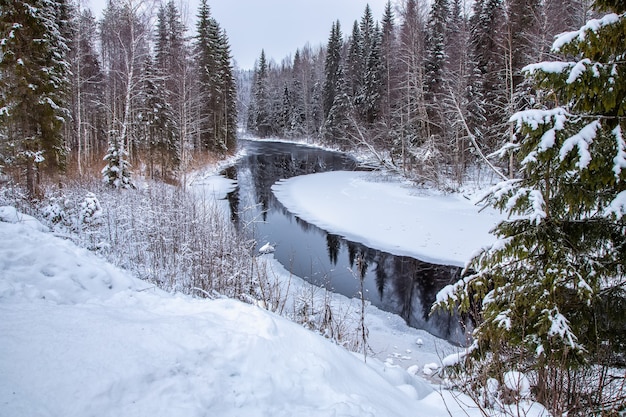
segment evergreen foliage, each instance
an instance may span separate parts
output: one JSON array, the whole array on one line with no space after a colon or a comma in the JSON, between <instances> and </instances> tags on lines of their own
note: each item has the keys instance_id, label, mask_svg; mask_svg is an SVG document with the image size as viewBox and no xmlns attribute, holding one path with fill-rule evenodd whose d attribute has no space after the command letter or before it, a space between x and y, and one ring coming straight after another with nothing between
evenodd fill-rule
<instances>
[{"instance_id":1,"label":"evergreen foliage","mask_svg":"<svg viewBox=\"0 0 626 417\"><path fill-rule=\"evenodd\" d=\"M326 50L325 75L323 93L323 103L324 119L327 119L334 102L343 73L342 68L342 60L343 36L341 30L339 21L332 24L332 26Z\"/></svg>"},{"instance_id":2,"label":"evergreen foliage","mask_svg":"<svg viewBox=\"0 0 626 417\"><path fill-rule=\"evenodd\" d=\"M426 61L425 65L426 77L426 88L431 98L442 93L444 88L442 84L444 80L443 74L446 66L446 62L447 58L446 53L448 24L451 15L448 0L434 0L430 14L426 51Z\"/></svg>"},{"instance_id":3,"label":"evergreen foliage","mask_svg":"<svg viewBox=\"0 0 626 417\"><path fill-rule=\"evenodd\" d=\"M124 189L135 188L131 178L132 174L130 170L130 164L128 160L128 154L125 150L123 145L120 141L117 132L111 132L109 143L109 147L103 160L107 162L105 166L102 170L103 181L113 187L120 189Z\"/></svg>"},{"instance_id":4,"label":"evergreen foliage","mask_svg":"<svg viewBox=\"0 0 626 417\"><path fill-rule=\"evenodd\" d=\"M354 100L354 104L362 122L366 124L373 124L377 119L379 112L382 85L381 84L381 49L382 35L378 23L374 22L370 6L367 4L359 25L360 35L360 39L352 39L352 43L359 42L358 52L361 54L358 58L360 73L356 74L359 81L358 89L355 93Z\"/></svg>"},{"instance_id":5,"label":"evergreen foliage","mask_svg":"<svg viewBox=\"0 0 626 417\"><path fill-rule=\"evenodd\" d=\"M443 304L466 311L477 305L482 306L477 327L474 333L476 355L492 355L504 370L529 367L538 374L539 398L557 414L580 404L581 398L572 393L563 401L556 400L559 391L568 388L555 382L566 380L573 369L607 363L626 350L626 269L626 144L623 133L626 127L626 87L624 57L626 53L626 8L618 1L601 1L597 6L613 13L587 23L580 30L559 35L552 50L571 60L545 62L526 66L523 71L536 82L535 108L516 113L511 119L516 131L514 146L521 169L520 177L500 184L486 197L486 201L511 215L510 220L501 222L494 231L500 241L476 256L468 267L472 273L456 285L454 293ZM595 406L604 406L602 397Z\"/></svg>"},{"instance_id":6,"label":"evergreen foliage","mask_svg":"<svg viewBox=\"0 0 626 417\"><path fill-rule=\"evenodd\" d=\"M158 176L162 178L169 178L174 170L180 165L179 132L173 112L166 96L165 80L162 75L158 74L150 58L146 62L142 93L143 102L138 115L139 123L144 125L145 136L147 141L149 173L151 178ZM159 173L154 165L160 166Z\"/></svg>"},{"instance_id":7,"label":"evergreen foliage","mask_svg":"<svg viewBox=\"0 0 626 417\"><path fill-rule=\"evenodd\" d=\"M268 65L266 59L264 50L262 50L254 72L254 85L252 93L254 100L249 115L248 129L255 133L262 138L270 136L274 130L271 121L271 115L270 100L268 88Z\"/></svg>"},{"instance_id":8,"label":"evergreen foliage","mask_svg":"<svg viewBox=\"0 0 626 417\"><path fill-rule=\"evenodd\" d=\"M204 148L216 152L226 152L234 150L236 139L236 88L231 61L231 55L227 35L220 27L217 21L211 16L209 7L206 0L202 0L198 15L196 43L196 62L198 73L198 92L201 105L200 115L199 141Z\"/></svg>"},{"instance_id":9,"label":"evergreen foliage","mask_svg":"<svg viewBox=\"0 0 626 417\"><path fill-rule=\"evenodd\" d=\"M66 148L63 136L64 125L69 116L69 75L70 65L67 60L69 48L63 33L68 33L67 22L67 3L63 0L1 0L0 6L0 150L2 157L1 163L19 169L18 177L25 174L27 188L32 195L38 182L40 166L61 170L65 167Z\"/></svg>"},{"instance_id":10,"label":"evergreen foliage","mask_svg":"<svg viewBox=\"0 0 626 417\"><path fill-rule=\"evenodd\" d=\"M392 111L397 105L398 98L395 92L397 83L398 71L396 60L396 55L398 51L397 44L395 15L390 1L388 1L385 7L385 11L381 23L381 50L380 54L381 58L381 115L385 123L389 126L391 123L391 117Z\"/></svg>"}]
</instances>

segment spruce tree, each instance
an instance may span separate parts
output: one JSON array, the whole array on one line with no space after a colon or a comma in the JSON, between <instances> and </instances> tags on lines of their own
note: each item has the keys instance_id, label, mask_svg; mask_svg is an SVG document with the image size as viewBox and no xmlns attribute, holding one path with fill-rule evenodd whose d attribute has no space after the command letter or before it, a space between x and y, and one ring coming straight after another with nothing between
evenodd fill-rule
<instances>
[{"instance_id":1,"label":"spruce tree","mask_svg":"<svg viewBox=\"0 0 626 417\"><path fill-rule=\"evenodd\" d=\"M232 153L236 150L237 128L237 120L238 116L237 107L237 87L234 75L234 71L229 41L226 31L222 30L219 36L218 46L219 96L218 116L219 124L219 135L223 150Z\"/></svg>"},{"instance_id":2,"label":"spruce tree","mask_svg":"<svg viewBox=\"0 0 626 417\"><path fill-rule=\"evenodd\" d=\"M337 76L336 94L333 103L322 127L321 132L322 137L330 141L341 144L345 144L350 136L354 135L355 110L349 92L349 87L343 75L343 67L340 66Z\"/></svg>"},{"instance_id":3,"label":"spruce tree","mask_svg":"<svg viewBox=\"0 0 626 417\"><path fill-rule=\"evenodd\" d=\"M40 0L0 0L0 150L4 164L16 168L18 178L25 173L27 190L33 195L39 176L39 166L48 167L56 170L65 168L66 148L63 136L64 124L70 113L68 109L69 81L68 44L62 33L66 33L64 15L67 5L65 1Z\"/></svg>"},{"instance_id":4,"label":"spruce tree","mask_svg":"<svg viewBox=\"0 0 626 417\"><path fill-rule=\"evenodd\" d=\"M340 75L342 72L341 57L341 53L343 45L342 34L339 21L332 24L332 27L327 46L326 55L325 68L324 72L325 76L322 95L323 99L323 105L324 119L327 118L338 92L338 86Z\"/></svg>"},{"instance_id":5,"label":"spruce tree","mask_svg":"<svg viewBox=\"0 0 626 417\"><path fill-rule=\"evenodd\" d=\"M226 152L234 150L236 138L236 89L231 61L230 47L226 34L220 27L217 21L211 16L209 7L206 0L202 0L198 15L196 43L196 62L198 74L199 130L200 142L205 149L217 152Z\"/></svg>"},{"instance_id":6,"label":"spruce tree","mask_svg":"<svg viewBox=\"0 0 626 417\"><path fill-rule=\"evenodd\" d=\"M398 50L396 42L396 36L395 17L390 0L386 5L382 20L381 35L381 99L381 114L388 127L391 123L392 108L397 105L398 74L397 57Z\"/></svg>"},{"instance_id":7,"label":"spruce tree","mask_svg":"<svg viewBox=\"0 0 626 417\"><path fill-rule=\"evenodd\" d=\"M450 6L448 0L435 0L431 9L428 30L425 67L426 77L427 99L433 102L444 90L443 81L446 68L447 54L446 48L448 32L448 22L450 19Z\"/></svg>"},{"instance_id":8,"label":"spruce tree","mask_svg":"<svg viewBox=\"0 0 626 417\"><path fill-rule=\"evenodd\" d=\"M499 363L503 371L531 369L537 376L538 399L556 415L582 404L583 399L597 403L585 405L591 408L605 406L603 393L567 392L588 389L583 382L573 385L578 375L572 372L581 367L591 370L626 352L626 143L624 136L626 125L626 68L623 58L626 53L626 4L621 0L597 0L596 8L610 13L599 19L591 20L579 30L560 35L553 44L553 51L568 59L529 65L523 71L536 82L537 94L535 108L516 113L510 120L515 125L517 157L521 168L519 178L499 184L486 198L490 204L509 213L511 217L493 230L499 239L493 246L484 250L471 261L469 270L474 272L456 285L454 294L448 291L447 306L459 305L464 312L473 305L482 305L473 348L475 357L488 357L491 365Z\"/></svg>"},{"instance_id":9,"label":"spruce tree","mask_svg":"<svg viewBox=\"0 0 626 417\"><path fill-rule=\"evenodd\" d=\"M294 56L293 64L291 73L290 88L289 87L291 108L289 124L289 136L294 137L303 137L306 132L306 111L305 92L303 86L302 78L303 68L305 64L302 60L299 49L297 50Z\"/></svg>"},{"instance_id":10,"label":"spruce tree","mask_svg":"<svg viewBox=\"0 0 626 417\"><path fill-rule=\"evenodd\" d=\"M471 50L472 72L469 79L471 83L468 91L470 103L469 108L469 127L489 152L495 150L505 128L503 125L507 118L502 109L506 107L505 101L506 90L503 73L505 66L504 61L504 55L501 49L503 43L502 38L502 24L504 20L503 0L477 0L473 7L473 15L471 19Z\"/></svg>"},{"instance_id":11,"label":"spruce tree","mask_svg":"<svg viewBox=\"0 0 626 417\"><path fill-rule=\"evenodd\" d=\"M360 74L356 74L358 82L354 98L354 104L362 122L369 124L373 123L377 118L379 111L382 85L381 80L381 39L382 35L379 26L374 21L370 7L367 4L359 25L360 34L358 51L360 55L357 59L360 64ZM352 42L356 42L353 38Z\"/></svg>"},{"instance_id":12,"label":"spruce tree","mask_svg":"<svg viewBox=\"0 0 626 417\"><path fill-rule=\"evenodd\" d=\"M363 85L364 61L362 47L361 31L358 21L354 21L353 26L352 33L349 40L349 44L348 53L346 58L347 62L346 67L346 80L349 85L349 93L353 100L354 101L360 92Z\"/></svg>"},{"instance_id":13,"label":"spruce tree","mask_svg":"<svg viewBox=\"0 0 626 417\"><path fill-rule=\"evenodd\" d=\"M382 34L378 25L376 24L370 37L370 44L368 49L368 54L365 58L365 69L361 106L361 118L367 124L371 125L377 120L380 113L381 99L383 86L382 81L382 73L381 50Z\"/></svg>"},{"instance_id":14,"label":"spruce tree","mask_svg":"<svg viewBox=\"0 0 626 417\"><path fill-rule=\"evenodd\" d=\"M268 86L268 65L266 59L264 50L262 50L254 72L254 84L252 92L253 98L252 108L249 115L249 119L248 128L254 133L263 138L271 135L270 104Z\"/></svg>"},{"instance_id":15,"label":"spruce tree","mask_svg":"<svg viewBox=\"0 0 626 417\"><path fill-rule=\"evenodd\" d=\"M107 184L118 189L123 188L121 189L135 188L131 178L132 174L130 170L131 166L128 160L128 154L125 150L123 145L120 140L118 132L112 131L109 138L109 146L106 154L103 159L107 163L101 172L103 177L103 181Z\"/></svg>"},{"instance_id":16,"label":"spruce tree","mask_svg":"<svg viewBox=\"0 0 626 417\"><path fill-rule=\"evenodd\" d=\"M158 173L161 178L170 178L180 164L179 135L174 115L170 105L167 100L167 92L165 86L165 77L156 69L149 56L146 63L142 89L142 103L138 117L139 121L144 127L146 145L148 153L148 164L151 178L157 176L156 166L160 167Z\"/></svg>"}]
</instances>

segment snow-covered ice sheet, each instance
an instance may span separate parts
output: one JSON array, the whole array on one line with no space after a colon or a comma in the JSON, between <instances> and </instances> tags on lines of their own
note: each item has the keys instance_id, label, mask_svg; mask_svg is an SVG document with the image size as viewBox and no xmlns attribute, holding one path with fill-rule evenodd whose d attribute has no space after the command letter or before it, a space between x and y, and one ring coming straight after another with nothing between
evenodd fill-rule
<instances>
[{"instance_id":1,"label":"snow-covered ice sheet","mask_svg":"<svg viewBox=\"0 0 626 417\"><path fill-rule=\"evenodd\" d=\"M492 208L481 208L460 194L441 195L433 191L423 190L418 194L415 188L411 188L398 181L384 180L379 173L337 171L295 177L277 182L272 188L279 201L290 211L304 220L333 233L339 234L351 240L363 243L370 247L398 255L408 255L428 262L463 266L477 250L492 243L496 239L489 232L505 216Z\"/></svg>"}]
</instances>

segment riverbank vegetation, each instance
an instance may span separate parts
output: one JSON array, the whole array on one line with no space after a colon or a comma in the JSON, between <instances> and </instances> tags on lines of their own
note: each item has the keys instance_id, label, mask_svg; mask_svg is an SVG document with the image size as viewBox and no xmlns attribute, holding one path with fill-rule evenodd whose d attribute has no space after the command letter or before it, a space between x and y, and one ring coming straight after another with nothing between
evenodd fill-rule
<instances>
[{"instance_id":1,"label":"riverbank vegetation","mask_svg":"<svg viewBox=\"0 0 626 417\"><path fill-rule=\"evenodd\" d=\"M327 45L318 51L305 47L278 65L269 65L262 53L254 74L248 128L261 137L314 135L321 141L345 149L366 148L385 166L419 182L444 188L461 184L469 167L486 163L504 181L489 192L484 201L512 216L493 230L500 240L471 259L463 280L440 294L439 306L473 315L475 322L474 340L458 380L475 392L487 392L495 386L507 386L511 375L518 375L516 383L532 386L532 395L556 415L612 414L624 410L626 398L623 368L626 351L626 289L626 145L623 134L626 114L625 65L626 9L622 1L600 0L591 7L584 1L475 1L470 12L461 1L436 0L429 5L409 0L398 5L399 25L390 2L380 23L375 21L368 6L347 37L338 22L333 23Z\"/></svg>"},{"instance_id":2,"label":"riverbank vegetation","mask_svg":"<svg viewBox=\"0 0 626 417\"><path fill-rule=\"evenodd\" d=\"M487 408L533 398L557 415L617 415L626 409L624 362L626 354L626 217L625 66L626 8L623 0L597 0L591 9L585 0L476 0L470 8L460 0L424 2L409 0L389 3L379 23L368 8L349 30L333 22L327 44L317 49L306 46L278 65L261 54L253 75L234 72L226 34L211 16L207 0L201 1L194 39L189 39L175 2L162 4L155 16L142 0L110 1L100 20L69 0L3 1L0 13L0 201L43 215L57 230L162 288L210 297L227 296L261 304L276 312L284 306L284 292L258 267L246 236L235 232L225 215L192 194L163 182L184 184L183 175L206 158L217 158L235 151L237 116L250 132L261 137L309 138L346 150L367 149L382 167L401 173L416 182L450 190L458 189L470 169L485 163L505 181L489 192L484 201L512 215L494 230L500 240L470 260L464 279L440 294L440 307L460 310L475 320L474 343L463 361L450 363L451 379ZM330 322L325 303L314 309L306 297L301 309L304 322L324 334L345 334ZM135 174L161 182L126 193L118 191L136 187ZM235 78L250 97L236 93Z\"/></svg>"},{"instance_id":3,"label":"riverbank vegetation","mask_svg":"<svg viewBox=\"0 0 626 417\"><path fill-rule=\"evenodd\" d=\"M33 197L44 179L63 182L63 174L91 175L95 164L106 182L117 188L133 187L132 173L171 182L180 180L180 176L208 153L219 155L234 153L236 146L236 89L228 37L211 14L207 2L203 0L198 11L195 36L190 38L175 1L158 4L141 0L110 0L98 20L78 2L70 0L29 0L4 3L0 17L1 56L0 67L0 175L25 186Z\"/></svg>"},{"instance_id":4,"label":"riverbank vegetation","mask_svg":"<svg viewBox=\"0 0 626 417\"><path fill-rule=\"evenodd\" d=\"M163 290L211 299L232 298L272 311L330 339L336 343L354 351L362 350L364 345L358 331L359 316L356 307L333 302L327 291L307 284L298 284L273 271L271 266L255 252L255 243L251 238L252 230L237 229L230 219L228 203L200 185L183 188L156 181L145 183L130 192L121 192L97 180L67 182L62 190L50 185L44 188L45 199L34 203L21 187L3 187L0 193L0 207L15 207L40 219L55 234L96 253L114 265Z\"/></svg>"},{"instance_id":5,"label":"riverbank vegetation","mask_svg":"<svg viewBox=\"0 0 626 417\"><path fill-rule=\"evenodd\" d=\"M262 52L251 80L250 105L241 107L241 118L249 132L261 137L311 138L346 150L365 149L387 168L396 170L420 183L455 189L465 180L468 170L485 163L484 159L515 139L509 118L515 111L534 105L537 99L520 71L524 65L556 57L550 46L555 35L581 26L592 13L588 2L575 0L526 1L522 0L463 2L459 0L441 0L430 3L416 0L388 2L383 16L378 22L368 6L352 27L341 27L339 22L333 22L327 44L322 47L304 46L280 62L269 61ZM514 158L499 159L491 157L489 161L505 176L514 176L517 166Z\"/></svg>"}]
</instances>

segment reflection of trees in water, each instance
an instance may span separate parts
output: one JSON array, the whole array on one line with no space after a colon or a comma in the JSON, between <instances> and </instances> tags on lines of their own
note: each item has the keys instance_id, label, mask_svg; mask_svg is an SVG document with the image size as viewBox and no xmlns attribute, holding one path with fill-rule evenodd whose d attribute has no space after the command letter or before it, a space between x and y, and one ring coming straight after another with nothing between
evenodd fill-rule
<instances>
[{"instance_id":1,"label":"reflection of trees in water","mask_svg":"<svg viewBox=\"0 0 626 417\"><path fill-rule=\"evenodd\" d=\"M349 260L349 265L356 277L361 279L365 277L367 273L369 264L372 259L372 250L362 245L353 242L347 241L348 254Z\"/></svg>"},{"instance_id":2,"label":"reflection of trees in water","mask_svg":"<svg viewBox=\"0 0 626 417\"><path fill-rule=\"evenodd\" d=\"M436 300L436 294L441 288L458 280L460 276L461 268L449 266L430 264L410 257L398 256L368 248L358 243L338 240L339 239L327 237L328 251L331 256L331 262L337 265L337 258L340 251L338 246L345 242L349 266L354 270L355 265L361 265L361 274L372 281L376 287L379 300L370 300L383 309L400 315L411 326L424 329L440 337L459 343L465 342L462 328L458 317L445 313L438 313L430 314L431 307Z\"/></svg>"},{"instance_id":3,"label":"reflection of trees in water","mask_svg":"<svg viewBox=\"0 0 626 417\"><path fill-rule=\"evenodd\" d=\"M270 209L279 210L287 213L285 209L275 197L271 189L272 185L280 179L286 179L301 175L338 170L352 170L356 168L356 162L351 158L345 155L333 152L301 147L287 144L267 143L248 143L249 154L238 161L236 165L223 171L224 175L239 182L246 181L251 184L251 190L254 195L241 196L238 190L230 194L239 194L236 205L231 203L231 209L240 210L241 204L240 199L250 198L250 201L246 201L246 208L255 205L259 206L258 212L262 217L263 221L267 221L267 213ZM243 177L244 172L248 178Z\"/></svg>"},{"instance_id":4,"label":"reflection of trees in water","mask_svg":"<svg viewBox=\"0 0 626 417\"><path fill-rule=\"evenodd\" d=\"M231 216L231 220L238 230L240 226L240 220L239 216L240 212L240 200L239 189L238 187L232 192L228 193L226 197L229 203L230 212ZM237 181L237 175L238 171L235 166L230 166L223 170L222 173L225 177L232 180Z\"/></svg>"},{"instance_id":5,"label":"reflection of trees in water","mask_svg":"<svg viewBox=\"0 0 626 417\"><path fill-rule=\"evenodd\" d=\"M275 197L270 187L279 180L307 174L337 170L351 170L356 168L355 162L341 154L283 144L253 143L246 146L250 152L233 167L224 170L224 175L239 182L237 189L228 195L233 221L238 228L243 215L247 222L262 217L265 222L269 209L282 213L289 218L295 218L295 222L303 231L325 234L329 264L328 269L348 267L357 277L372 283L376 289L376 294L369 294L370 301L384 310L401 315L409 325L426 330L437 336L460 343L464 342L458 317L443 313L429 314L437 293L444 286L456 281L460 275L460 268L429 264L410 257L396 256L369 248L361 244L347 241L334 234L327 233L297 217L291 215ZM311 271L310 276L314 276L315 271ZM348 252L342 256L342 250Z\"/></svg>"},{"instance_id":6,"label":"reflection of trees in water","mask_svg":"<svg viewBox=\"0 0 626 417\"><path fill-rule=\"evenodd\" d=\"M339 252L341 245L341 240L339 236L333 234L327 233L326 236L328 252L330 260L333 265L337 265Z\"/></svg>"}]
</instances>

